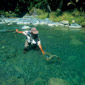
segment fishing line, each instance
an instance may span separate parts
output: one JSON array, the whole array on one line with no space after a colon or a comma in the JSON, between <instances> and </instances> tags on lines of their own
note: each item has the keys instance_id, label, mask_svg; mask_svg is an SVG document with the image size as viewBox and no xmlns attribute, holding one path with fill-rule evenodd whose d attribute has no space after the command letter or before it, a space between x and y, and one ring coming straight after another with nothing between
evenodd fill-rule
<instances>
[{"instance_id":1,"label":"fishing line","mask_svg":"<svg viewBox=\"0 0 85 85\"><path fill-rule=\"evenodd\" d=\"M48 61L52 59L54 57L59 60L61 58L59 56L51 54L52 53L45 52L46 60Z\"/></svg>"}]
</instances>

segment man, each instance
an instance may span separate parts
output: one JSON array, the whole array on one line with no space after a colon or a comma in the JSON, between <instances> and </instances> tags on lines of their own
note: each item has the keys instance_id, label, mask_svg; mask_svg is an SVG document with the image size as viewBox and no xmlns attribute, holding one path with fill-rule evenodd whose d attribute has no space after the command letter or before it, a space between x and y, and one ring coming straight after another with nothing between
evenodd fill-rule
<instances>
[{"instance_id":1,"label":"man","mask_svg":"<svg viewBox=\"0 0 85 85\"><path fill-rule=\"evenodd\" d=\"M40 49L43 55L45 54L45 53L42 48L41 44L38 33L39 33L37 29L34 27L32 28L30 29L32 30L26 31L19 31L17 28L16 31L17 33L21 33L25 35L26 37L25 45L24 52L26 52L29 46L32 46L37 47L37 45Z\"/></svg>"}]
</instances>

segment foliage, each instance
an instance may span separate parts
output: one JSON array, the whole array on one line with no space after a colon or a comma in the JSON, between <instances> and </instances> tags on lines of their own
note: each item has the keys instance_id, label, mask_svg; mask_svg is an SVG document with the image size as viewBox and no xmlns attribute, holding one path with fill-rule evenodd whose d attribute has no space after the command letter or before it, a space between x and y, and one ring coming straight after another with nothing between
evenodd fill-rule
<instances>
[{"instance_id":1,"label":"foliage","mask_svg":"<svg viewBox=\"0 0 85 85\"><path fill-rule=\"evenodd\" d=\"M20 11L21 10L17 7L16 6L15 13L19 13Z\"/></svg>"},{"instance_id":2,"label":"foliage","mask_svg":"<svg viewBox=\"0 0 85 85\"><path fill-rule=\"evenodd\" d=\"M85 21L80 24L80 25L84 27L85 27Z\"/></svg>"},{"instance_id":3,"label":"foliage","mask_svg":"<svg viewBox=\"0 0 85 85\"><path fill-rule=\"evenodd\" d=\"M57 21L57 16L56 12L51 12L49 15L50 20L55 21Z\"/></svg>"},{"instance_id":4,"label":"foliage","mask_svg":"<svg viewBox=\"0 0 85 85\"><path fill-rule=\"evenodd\" d=\"M79 12L76 8L72 13L73 16L80 16L81 12Z\"/></svg>"},{"instance_id":5,"label":"foliage","mask_svg":"<svg viewBox=\"0 0 85 85\"><path fill-rule=\"evenodd\" d=\"M67 20L71 22L73 18L73 17L69 12L65 12L61 15L59 16L58 17L56 12L55 12L50 13L50 16L49 16L51 20L56 21L58 21ZM69 19L69 17L70 17L70 18Z\"/></svg>"},{"instance_id":6,"label":"foliage","mask_svg":"<svg viewBox=\"0 0 85 85\"><path fill-rule=\"evenodd\" d=\"M78 11L78 10L74 10L74 11L66 11L66 12L64 12L60 16L57 16L57 13L56 12L52 12L49 14L49 17L52 21L62 21L63 20L69 21L70 24L72 23L72 20L75 20L76 23L81 24L81 23L84 24L85 20L84 20L85 15L83 15L84 14ZM82 14L83 16L80 15ZM76 12L75 11L76 11Z\"/></svg>"},{"instance_id":7,"label":"foliage","mask_svg":"<svg viewBox=\"0 0 85 85\"><path fill-rule=\"evenodd\" d=\"M43 10L35 8L31 9L30 13L33 14L34 13L38 15L37 18L43 19L48 17L48 13ZM35 10L36 10L36 11L35 12Z\"/></svg>"},{"instance_id":8,"label":"foliage","mask_svg":"<svg viewBox=\"0 0 85 85\"><path fill-rule=\"evenodd\" d=\"M62 16L63 21L64 20L68 20L71 24L71 21L75 18L71 15L72 14L68 12L64 12Z\"/></svg>"},{"instance_id":9,"label":"foliage","mask_svg":"<svg viewBox=\"0 0 85 85\"><path fill-rule=\"evenodd\" d=\"M46 12L40 9L38 9L36 10L38 15L44 14Z\"/></svg>"},{"instance_id":10,"label":"foliage","mask_svg":"<svg viewBox=\"0 0 85 85\"><path fill-rule=\"evenodd\" d=\"M85 22L84 18L83 18L85 15L85 11L84 13L85 9L84 5L85 5L83 2L85 1L79 0L54 0L56 1L50 0L14 0L8 1L10 0L3 0L0 4L0 15L3 15L9 17L11 16L12 17L16 16L18 13L18 15L23 14L24 16L24 13L28 13L29 12L30 14L34 14L33 13L38 15L38 18L42 18L41 19L45 18L49 18L53 21L57 21L68 20L71 24L73 19L74 20L78 23L80 24L84 22ZM50 12L49 10L50 8Z\"/></svg>"},{"instance_id":11,"label":"foliage","mask_svg":"<svg viewBox=\"0 0 85 85\"><path fill-rule=\"evenodd\" d=\"M85 21L83 17L81 16L77 17L75 17L75 19L76 23L80 24Z\"/></svg>"},{"instance_id":12,"label":"foliage","mask_svg":"<svg viewBox=\"0 0 85 85\"><path fill-rule=\"evenodd\" d=\"M13 12L9 11L10 12L5 12L5 16L10 17L15 17L17 15Z\"/></svg>"},{"instance_id":13,"label":"foliage","mask_svg":"<svg viewBox=\"0 0 85 85\"><path fill-rule=\"evenodd\" d=\"M48 17L48 13L44 13L40 15L39 14L38 18L43 19L47 18Z\"/></svg>"},{"instance_id":14,"label":"foliage","mask_svg":"<svg viewBox=\"0 0 85 85\"><path fill-rule=\"evenodd\" d=\"M36 13L38 14L36 15L41 15L46 12L40 9L38 9L34 7L29 11L31 13L29 14Z\"/></svg>"},{"instance_id":15,"label":"foliage","mask_svg":"<svg viewBox=\"0 0 85 85\"><path fill-rule=\"evenodd\" d=\"M45 11L49 11L50 8L50 13L52 11L56 11L57 9L61 9L59 10L64 11L76 8L76 9L81 10L81 9L85 11L85 9L84 5L85 5L83 0L54 0L56 1L50 0L3 0L0 4L0 10L9 11L17 12L20 13L24 11L30 11L30 9L32 9L34 7L45 10ZM74 4L75 4L75 6L71 5Z\"/></svg>"},{"instance_id":16,"label":"foliage","mask_svg":"<svg viewBox=\"0 0 85 85\"><path fill-rule=\"evenodd\" d=\"M7 12L4 11L0 11L0 15L3 15L7 17L15 17L16 15L14 12L10 11L5 11Z\"/></svg>"},{"instance_id":17,"label":"foliage","mask_svg":"<svg viewBox=\"0 0 85 85\"><path fill-rule=\"evenodd\" d=\"M4 15L5 11L4 13L4 10L0 10L0 15Z\"/></svg>"}]
</instances>

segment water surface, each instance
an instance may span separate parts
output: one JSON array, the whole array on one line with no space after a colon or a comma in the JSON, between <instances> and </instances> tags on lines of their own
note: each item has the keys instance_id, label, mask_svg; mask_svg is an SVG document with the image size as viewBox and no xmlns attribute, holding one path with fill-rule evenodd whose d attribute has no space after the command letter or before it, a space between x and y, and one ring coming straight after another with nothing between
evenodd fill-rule
<instances>
[{"instance_id":1,"label":"water surface","mask_svg":"<svg viewBox=\"0 0 85 85\"><path fill-rule=\"evenodd\" d=\"M0 85L85 85L85 46L85 30L70 30L67 28L60 27L62 28L56 27L40 26L36 26L39 31L39 35L41 40L42 46L44 50L45 51L52 54L57 56L60 58L59 60L55 58L52 60L46 61L45 58L47 56L43 56L40 50L35 50L33 49L28 52L25 54L24 55L23 51L25 40L26 39L24 35L20 34L16 34L15 32L11 32L3 31L5 32L0 32ZM4 30L2 29L9 30L15 30L17 27L19 30L23 30L19 28L23 26L17 25L9 25L11 26L5 25L0 25L0 30Z\"/></svg>"}]
</instances>

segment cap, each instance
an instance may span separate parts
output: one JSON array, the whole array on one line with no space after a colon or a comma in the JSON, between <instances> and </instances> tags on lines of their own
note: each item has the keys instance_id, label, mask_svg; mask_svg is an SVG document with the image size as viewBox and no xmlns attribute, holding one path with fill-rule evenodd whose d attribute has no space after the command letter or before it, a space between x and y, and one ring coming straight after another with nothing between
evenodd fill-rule
<instances>
[{"instance_id":1,"label":"cap","mask_svg":"<svg viewBox=\"0 0 85 85\"><path fill-rule=\"evenodd\" d=\"M31 32L34 34L38 34L38 30L34 27L32 29L31 27Z\"/></svg>"}]
</instances>

